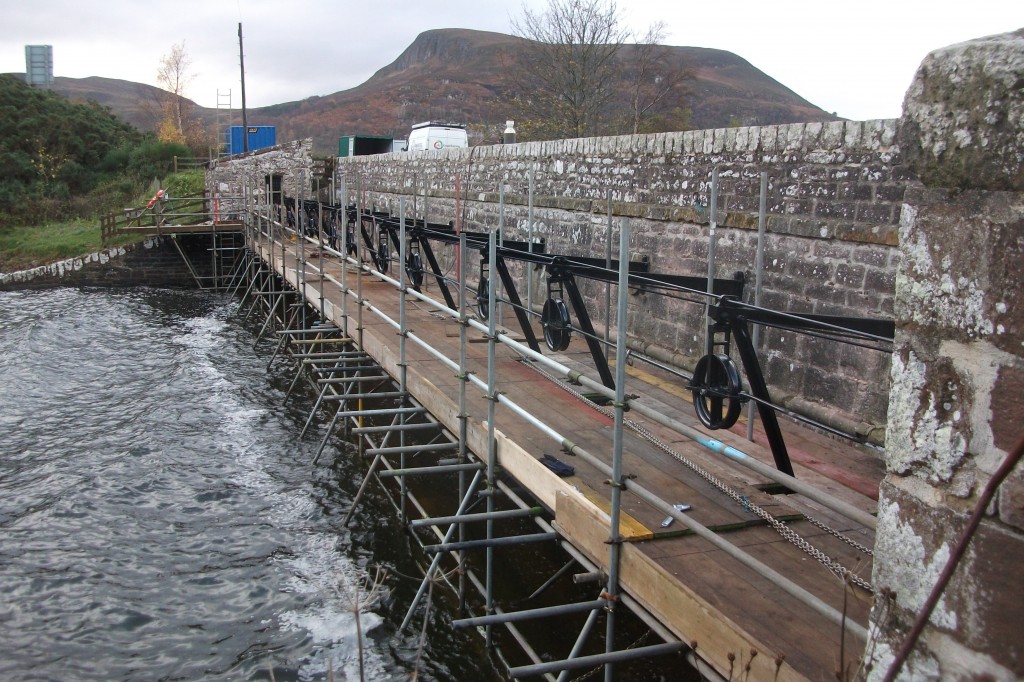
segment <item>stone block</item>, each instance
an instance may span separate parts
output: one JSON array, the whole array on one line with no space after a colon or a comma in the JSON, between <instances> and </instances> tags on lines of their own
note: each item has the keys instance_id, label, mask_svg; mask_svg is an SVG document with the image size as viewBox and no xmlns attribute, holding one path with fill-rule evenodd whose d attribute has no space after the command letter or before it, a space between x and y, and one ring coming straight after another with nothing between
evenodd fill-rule
<instances>
[{"instance_id":1,"label":"stone block","mask_svg":"<svg viewBox=\"0 0 1024 682\"><path fill-rule=\"evenodd\" d=\"M843 137L845 133L845 121L833 121L825 123L822 127L819 139L819 144L822 149L831 150L840 149L843 145Z\"/></svg>"},{"instance_id":2,"label":"stone block","mask_svg":"<svg viewBox=\"0 0 1024 682\"><path fill-rule=\"evenodd\" d=\"M895 205L868 201L858 201L856 204L856 210L853 217L859 222L879 224L896 224L898 217Z\"/></svg>"},{"instance_id":3,"label":"stone block","mask_svg":"<svg viewBox=\"0 0 1024 682\"><path fill-rule=\"evenodd\" d=\"M902 212L900 226L902 260L897 281L906 287L906 298L899 309L913 323L942 328L946 337L964 339L989 337L996 346L1011 353L1020 354L1019 336L1024 328L1024 308L1018 300L1007 296L1007 292L1020 291L1021 279L1019 264L1024 256L1024 221L1017 212L1020 198L1006 193L961 192L955 205L947 202L948 195L941 191L915 190L908 199L908 209Z\"/></svg>"},{"instance_id":4,"label":"stone block","mask_svg":"<svg viewBox=\"0 0 1024 682\"><path fill-rule=\"evenodd\" d=\"M874 185L874 192L873 199L877 202L889 202L898 204L903 202L906 190L905 183L893 184L885 183Z\"/></svg>"},{"instance_id":5,"label":"stone block","mask_svg":"<svg viewBox=\"0 0 1024 682\"><path fill-rule=\"evenodd\" d=\"M855 182L846 182L837 184L836 195L840 200L859 200L870 201L873 197L874 186L870 184Z\"/></svg>"},{"instance_id":6,"label":"stone block","mask_svg":"<svg viewBox=\"0 0 1024 682\"><path fill-rule=\"evenodd\" d=\"M810 122L805 124L804 133L804 139L802 145L804 149L812 150L821 148L821 143L820 138L823 127L823 123L819 122Z\"/></svg>"},{"instance_id":7,"label":"stone block","mask_svg":"<svg viewBox=\"0 0 1024 682\"><path fill-rule=\"evenodd\" d=\"M846 287L859 289L864 287L866 270L864 266L860 265L845 263L841 263L836 267L835 278L836 283Z\"/></svg>"},{"instance_id":8,"label":"stone block","mask_svg":"<svg viewBox=\"0 0 1024 682\"><path fill-rule=\"evenodd\" d=\"M780 126L780 135L779 140L782 145L781 150L790 151L802 151L805 147L805 128L806 124L800 123L793 123Z\"/></svg>"},{"instance_id":9,"label":"stone block","mask_svg":"<svg viewBox=\"0 0 1024 682\"><path fill-rule=\"evenodd\" d=\"M829 201L828 199L815 201L814 206L814 213L815 217L852 220L856 219L857 204L853 202L843 201Z\"/></svg>"},{"instance_id":10,"label":"stone block","mask_svg":"<svg viewBox=\"0 0 1024 682\"><path fill-rule=\"evenodd\" d=\"M1024 559L1024 536L989 518L980 525L965 556L940 599L923 636L903 672L901 679L971 680L976 679L1008 680L1024 678L1024 648L1020 647L1019 627L1024 618L1024 601L1005 592ZM879 593L890 596L885 608L875 608L873 619L887 612L885 625L878 637L878 645L868 648L868 681L880 679L945 564L966 523L968 512L941 507L922 497L928 490L916 494L898 482L884 482L880 490L879 517L872 582Z\"/></svg>"},{"instance_id":11,"label":"stone block","mask_svg":"<svg viewBox=\"0 0 1024 682\"><path fill-rule=\"evenodd\" d=\"M895 290L895 273L891 271L872 267L867 269L865 273L864 286L865 291L871 292L892 294Z\"/></svg>"},{"instance_id":12,"label":"stone block","mask_svg":"<svg viewBox=\"0 0 1024 682\"><path fill-rule=\"evenodd\" d=\"M931 187L1024 191L1024 89L1020 86L1024 67L1024 28L1013 32L973 40L933 51L924 59L905 97L904 113L896 138L904 158L922 182Z\"/></svg>"},{"instance_id":13,"label":"stone block","mask_svg":"<svg viewBox=\"0 0 1024 682\"><path fill-rule=\"evenodd\" d=\"M993 393L991 423L994 445L1004 451L1010 451L1024 435L1022 428L1024 424L1024 358L1018 358L1016 363L1003 365L999 368L996 380L992 389Z\"/></svg>"},{"instance_id":14,"label":"stone block","mask_svg":"<svg viewBox=\"0 0 1024 682\"><path fill-rule=\"evenodd\" d=\"M734 152L737 147L737 128L727 128L722 130L721 140L720 145L716 138L715 152Z\"/></svg>"},{"instance_id":15,"label":"stone block","mask_svg":"<svg viewBox=\"0 0 1024 682\"><path fill-rule=\"evenodd\" d=\"M701 153L708 155L715 153L715 136L721 134L716 130L706 130L704 133L701 147L695 147L695 152Z\"/></svg>"}]
</instances>

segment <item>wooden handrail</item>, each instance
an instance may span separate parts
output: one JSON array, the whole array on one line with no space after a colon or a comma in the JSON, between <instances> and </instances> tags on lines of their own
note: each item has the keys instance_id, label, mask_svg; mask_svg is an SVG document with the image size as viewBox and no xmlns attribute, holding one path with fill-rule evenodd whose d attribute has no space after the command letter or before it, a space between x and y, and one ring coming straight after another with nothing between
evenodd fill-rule
<instances>
[{"instance_id":1,"label":"wooden handrail","mask_svg":"<svg viewBox=\"0 0 1024 682\"><path fill-rule=\"evenodd\" d=\"M101 239L106 242L134 227L157 226L158 215L163 221L170 218L181 219L196 218L189 224L198 224L212 219L207 199L204 195L183 197L172 197L162 204L159 212L144 206L124 209L119 213L110 212L100 217Z\"/></svg>"}]
</instances>

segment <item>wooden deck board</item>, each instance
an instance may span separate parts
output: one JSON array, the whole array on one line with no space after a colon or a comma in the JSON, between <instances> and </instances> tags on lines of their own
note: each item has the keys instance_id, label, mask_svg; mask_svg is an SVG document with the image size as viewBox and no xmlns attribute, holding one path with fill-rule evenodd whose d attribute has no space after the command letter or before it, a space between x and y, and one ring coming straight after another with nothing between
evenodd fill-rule
<instances>
[{"instance_id":1,"label":"wooden deck board","mask_svg":"<svg viewBox=\"0 0 1024 682\"><path fill-rule=\"evenodd\" d=\"M687 643L697 640L699 652L728 677L730 652L747 662L751 648L763 652L754 659L751 679L821 679L832 677L838 649L831 648L838 628L702 538L686 534L678 521L664 530L659 525L665 514L626 492L622 499L626 522L620 582L627 591ZM624 471L666 501L692 504L690 515L705 525L722 528L721 535L840 609L844 586L831 573L744 508L662 450L627 430L624 436ZM500 466L554 513L556 525L570 541L600 565L608 563L607 474L584 461L560 451L560 445L499 404L496 414L496 437ZM498 345L498 391L543 419L549 426L606 463L612 459L612 419L584 403L541 374L505 345ZM627 417L640 423L676 451L777 517L790 520L799 533L844 561L854 561L858 552L822 530L798 519L808 512L850 534L867 547L873 544L871 533L798 496L772 496L759 489L767 480L632 412ZM861 490L881 478L881 466L818 435L793 439L797 474L864 509L873 509L873 500ZM407 389L451 432L458 432L457 399L460 381L455 371L415 343L408 341ZM689 425L698 424L677 383L630 367L627 391ZM408 329L458 359L459 325L439 318L429 304L407 299ZM364 308L362 312L362 345L392 376L398 376L398 332ZM485 455L487 402L479 385L467 386L468 446L479 455ZM363 299L398 319L398 297L391 285L364 274L362 283ZM485 382L487 345L479 332L471 331L467 350L470 370ZM711 435L770 464L772 459L766 448L735 433L717 431ZM557 359L593 375L589 353L578 339ZM575 476L560 479L539 461L546 452L575 467ZM340 291L328 281L324 287L331 317L340 318ZM318 301L319 276L308 269L305 281L309 302ZM856 461L847 480L837 482L828 477L852 456ZM866 603L848 605L849 617L866 624ZM322 260L328 272L340 279L341 265L329 258ZM285 259L289 279L298 287L292 255ZM848 642L848 654L856 658L863 643ZM356 289L356 278L350 269L346 277L349 288ZM348 301L349 320L355 321L356 302ZM862 575L871 572L865 560Z\"/></svg>"}]
</instances>

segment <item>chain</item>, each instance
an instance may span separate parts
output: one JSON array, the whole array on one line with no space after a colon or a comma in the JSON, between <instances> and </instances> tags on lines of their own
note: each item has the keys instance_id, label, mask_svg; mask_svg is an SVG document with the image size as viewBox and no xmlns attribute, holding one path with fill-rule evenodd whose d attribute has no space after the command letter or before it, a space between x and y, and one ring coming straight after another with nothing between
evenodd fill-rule
<instances>
[{"instance_id":1,"label":"chain","mask_svg":"<svg viewBox=\"0 0 1024 682\"><path fill-rule=\"evenodd\" d=\"M777 519L757 504L751 502L747 496L741 495L712 474L668 446L659 439L645 427L626 417L623 422L631 429L646 440L688 468L700 477L748 511L762 519L785 539L815 559L841 580L846 580L870 592L874 591L871 584L845 567L803 538L785 523ZM612 417L612 412L596 404L581 393L553 376L535 364L531 363L535 370L548 378L568 392L605 416ZM870 552L858 544L819 522L811 522L854 546Z\"/></svg>"},{"instance_id":2,"label":"chain","mask_svg":"<svg viewBox=\"0 0 1024 682\"><path fill-rule=\"evenodd\" d=\"M807 521L831 535L844 542L862 553L873 557L873 551L855 540L830 527L817 519L804 515Z\"/></svg>"}]
</instances>

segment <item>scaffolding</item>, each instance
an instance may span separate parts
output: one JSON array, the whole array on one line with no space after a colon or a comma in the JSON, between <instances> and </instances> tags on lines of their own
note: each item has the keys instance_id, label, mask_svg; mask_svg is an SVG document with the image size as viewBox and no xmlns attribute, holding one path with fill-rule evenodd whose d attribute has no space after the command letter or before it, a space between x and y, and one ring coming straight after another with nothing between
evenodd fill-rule
<instances>
[{"instance_id":1,"label":"scaffolding","mask_svg":"<svg viewBox=\"0 0 1024 682\"><path fill-rule=\"evenodd\" d=\"M216 95L216 112L215 125L219 142L215 148L211 148L210 160L223 160L229 158L226 131L235 124L235 115L232 106L232 90L222 91L218 88Z\"/></svg>"},{"instance_id":2,"label":"scaffolding","mask_svg":"<svg viewBox=\"0 0 1024 682\"><path fill-rule=\"evenodd\" d=\"M595 262L546 254L532 239L517 245L490 233L456 233L407 214L404 198L395 217L350 201L342 184L340 205L310 204L298 196L295 223L281 222L254 177L245 199L246 258L232 289L249 282L240 302L246 319L259 309L264 316L257 343L272 330L278 340L269 362L288 356L297 368L285 399L303 379L318 395L301 433L305 435L319 413L330 415L314 463L337 431L355 440L369 465L343 523L349 523L370 483L395 487L398 517L422 543L430 562L400 628L410 627L438 581L451 587L465 616L452 621L455 628L476 628L492 648L495 626L501 626L531 662L509 666L509 676L566 680L571 671L603 667L606 681L613 679L615 664L649 656L683 655L707 677L731 672L730 645L750 640L741 627L720 629L731 641L718 647L681 638L678 624L666 621L663 605L633 594L620 572L628 536L625 497L642 502L664 517L663 528L675 522L791 598L802 609L863 645L867 630L850 615L723 536L723 528L701 522L624 468L624 443L635 434L686 464L685 459L626 413L667 428L717 456L747 468L855 526L873 530L874 516L797 478L775 450L775 469L627 393L627 334L616 334L614 374L593 328L582 324L586 307L573 291L572 275L589 276L616 286L615 329L627 330L629 291L670 286L706 302L713 320L708 343L722 346L725 331L742 342L745 328L736 323L735 282L708 277L706 289L693 289L690 279L657 275L627 260ZM544 378L564 384L578 398L611 419L612 441L609 456L592 451L500 388L498 348L509 350ZM559 546L571 559L534 594L542 593L574 566L581 567L575 582L598 585L591 600L507 611L496 603L497 549L536 544ZM519 333L499 326L500 306L512 306L521 322L533 313L531 290L523 306L505 262L508 258L545 266L549 273L549 303L568 290L578 322L570 324L566 305L545 305L541 323L548 348L563 350L572 331L584 335L599 375L595 380L563 358L544 354L524 323ZM497 429L500 409L564 452L598 471L609 491L602 508L565 494L565 486L544 480L511 437ZM741 401L774 408L764 386L736 387L720 352L720 365L695 374L690 384L702 423L713 429L736 419ZM870 595L870 584L786 527L784 519L692 463L690 468L769 526L840 579L840 591L857 588ZM587 615L573 647L556 661L539 655L517 624L571 614ZM782 316L781 320L763 311L743 309L746 316L820 334L831 330L883 348L891 339L888 325ZM410 303L458 328L454 353L409 326ZM456 378L456 386L441 391L453 404L431 397L425 378L409 374L413 348ZM415 480L448 480L456 477L454 509L438 514L416 495ZM622 607L642 621L663 643L622 647L615 632ZM781 679L804 678L782 656L750 656L747 670ZM446 274L430 249L430 239L455 249L456 275ZM514 518L536 525L533 531L503 533L497 524ZM480 276L473 292L468 264L472 251L481 254ZM619 253L629 253L630 224L619 223ZM593 629L604 616L603 652L594 653ZM470 391L481 391L486 413L473 416ZM605 537L581 541L574 533L606 527ZM371 281L375 298L391 286L398 304L366 296ZM423 292L431 275L444 301ZM513 484L524 484L540 501L526 501ZM381 326L397 338L397 346L380 341ZM469 351L482 342L486 347L485 358ZM501 286L487 284L490 274L501 278ZM435 542L423 542L419 532L428 532ZM479 313L471 314L471 290ZM858 542L828 529L849 544Z\"/></svg>"}]
</instances>

